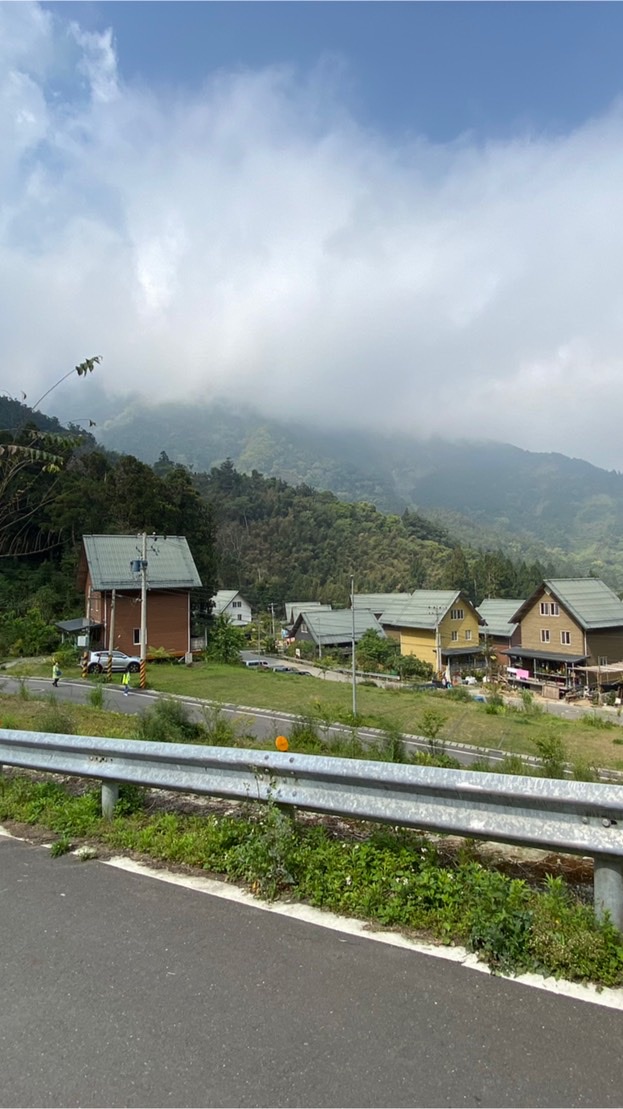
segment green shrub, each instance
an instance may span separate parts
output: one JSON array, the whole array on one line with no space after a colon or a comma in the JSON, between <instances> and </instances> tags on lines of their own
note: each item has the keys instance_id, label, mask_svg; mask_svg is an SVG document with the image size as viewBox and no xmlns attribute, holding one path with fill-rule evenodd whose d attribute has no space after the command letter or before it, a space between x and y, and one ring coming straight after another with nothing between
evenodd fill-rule
<instances>
[{"instance_id":1,"label":"green shrub","mask_svg":"<svg viewBox=\"0 0 623 1109\"><path fill-rule=\"evenodd\" d=\"M562 779L566 777L566 767L567 759L564 745L560 737L553 735L545 735L534 742L541 762L542 772L545 777L555 779Z\"/></svg>"},{"instance_id":2,"label":"green shrub","mask_svg":"<svg viewBox=\"0 0 623 1109\"><path fill-rule=\"evenodd\" d=\"M606 986L620 985L623 975L623 949L621 935L609 920L597 923L590 907L575 900L561 878L549 877L546 881L546 889L534 902L532 929L528 937L527 952L533 962L544 972L559 977L599 982Z\"/></svg>"},{"instance_id":3,"label":"green shrub","mask_svg":"<svg viewBox=\"0 0 623 1109\"><path fill-rule=\"evenodd\" d=\"M144 810L146 804L147 792L143 787L130 783L120 783L118 798L114 811L116 817L127 816Z\"/></svg>"},{"instance_id":4,"label":"green shrub","mask_svg":"<svg viewBox=\"0 0 623 1109\"><path fill-rule=\"evenodd\" d=\"M205 734L201 741L211 746L234 747L241 745L241 739L234 721L228 720L219 706L206 706L203 710L204 730ZM253 746L255 742L254 737L244 736L247 746Z\"/></svg>"},{"instance_id":5,"label":"green shrub","mask_svg":"<svg viewBox=\"0 0 623 1109\"><path fill-rule=\"evenodd\" d=\"M485 712L489 714L500 714L504 712L505 707L503 698L497 691L493 691L487 696L486 700L482 706Z\"/></svg>"},{"instance_id":6,"label":"green shrub","mask_svg":"<svg viewBox=\"0 0 623 1109\"><path fill-rule=\"evenodd\" d=\"M420 735L435 741L446 722L446 716L435 709L428 709L421 713L417 726Z\"/></svg>"},{"instance_id":7,"label":"green shrub","mask_svg":"<svg viewBox=\"0 0 623 1109\"><path fill-rule=\"evenodd\" d=\"M577 781L591 782L595 782L599 780L599 775L596 767L582 760L578 760L573 763L571 768L572 778Z\"/></svg>"},{"instance_id":8,"label":"green shrub","mask_svg":"<svg viewBox=\"0 0 623 1109\"><path fill-rule=\"evenodd\" d=\"M290 730L289 740L291 748L297 752L311 754L320 754L325 752L325 745L318 732L318 728L314 717L310 715L296 719Z\"/></svg>"},{"instance_id":9,"label":"green shrub","mask_svg":"<svg viewBox=\"0 0 623 1109\"><path fill-rule=\"evenodd\" d=\"M40 711L37 716L37 730L43 732L54 734L64 734L71 735L76 734L76 728L71 714L57 703L54 697L50 696L47 706Z\"/></svg>"},{"instance_id":10,"label":"green shrub","mask_svg":"<svg viewBox=\"0 0 623 1109\"><path fill-rule=\"evenodd\" d=\"M88 696L89 702L93 708L100 710L104 707L104 696L102 683L98 681L90 690Z\"/></svg>"},{"instance_id":11,"label":"green shrub","mask_svg":"<svg viewBox=\"0 0 623 1109\"><path fill-rule=\"evenodd\" d=\"M191 743L206 742L206 731L203 725L192 721L188 709L183 703L172 698L160 698L152 707L136 719L136 738L154 742Z\"/></svg>"},{"instance_id":12,"label":"green shrub","mask_svg":"<svg viewBox=\"0 0 623 1109\"><path fill-rule=\"evenodd\" d=\"M528 969L530 962L527 951L527 945L533 919L531 890L523 880L509 880L497 872L486 871L477 864L467 864L473 866L473 889L467 889L468 900L467 909L469 925L468 943L472 950L479 953L492 968L505 972L516 972Z\"/></svg>"},{"instance_id":13,"label":"green shrub","mask_svg":"<svg viewBox=\"0 0 623 1109\"><path fill-rule=\"evenodd\" d=\"M327 753L333 756L358 759L367 758L373 758L373 748L364 746L360 740L355 729L352 729L349 734L330 739L324 744L323 753Z\"/></svg>"},{"instance_id":14,"label":"green shrub","mask_svg":"<svg viewBox=\"0 0 623 1109\"><path fill-rule=\"evenodd\" d=\"M62 856L70 852L72 848L71 840L65 835L63 835L51 845L50 852L51 857L54 858Z\"/></svg>"},{"instance_id":15,"label":"green shrub","mask_svg":"<svg viewBox=\"0 0 623 1109\"><path fill-rule=\"evenodd\" d=\"M466 686L453 686L448 689L445 695L445 698L451 700L461 702L471 702L472 698Z\"/></svg>"},{"instance_id":16,"label":"green shrub","mask_svg":"<svg viewBox=\"0 0 623 1109\"><path fill-rule=\"evenodd\" d=\"M601 716L598 713L594 712L592 713L584 713L581 718L581 723L586 726L596 729L611 729L619 726L613 721Z\"/></svg>"},{"instance_id":17,"label":"green shrub","mask_svg":"<svg viewBox=\"0 0 623 1109\"><path fill-rule=\"evenodd\" d=\"M543 714L543 709L541 705L535 703L533 694L528 690L521 690L522 711L529 716L539 716Z\"/></svg>"},{"instance_id":18,"label":"green shrub","mask_svg":"<svg viewBox=\"0 0 623 1109\"><path fill-rule=\"evenodd\" d=\"M409 761L403 735L398 728L387 726L383 731L383 736L379 744L376 744L374 756L371 752L369 758L380 756L383 761L388 761L396 763L404 763Z\"/></svg>"},{"instance_id":19,"label":"green shrub","mask_svg":"<svg viewBox=\"0 0 623 1109\"><path fill-rule=\"evenodd\" d=\"M522 776L535 776L535 769L518 754L508 754L507 753L497 771L501 773Z\"/></svg>"},{"instance_id":20,"label":"green shrub","mask_svg":"<svg viewBox=\"0 0 623 1109\"><path fill-rule=\"evenodd\" d=\"M66 668L78 665L83 652L70 643L59 644L54 653L54 656L62 668Z\"/></svg>"},{"instance_id":21,"label":"green shrub","mask_svg":"<svg viewBox=\"0 0 623 1109\"><path fill-rule=\"evenodd\" d=\"M433 766L448 769L460 769L461 765L457 759L449 755L443 750L431 750L427 752L417 752L411 757L410 761L416 765Z\"/></svg>"}]
</instances>

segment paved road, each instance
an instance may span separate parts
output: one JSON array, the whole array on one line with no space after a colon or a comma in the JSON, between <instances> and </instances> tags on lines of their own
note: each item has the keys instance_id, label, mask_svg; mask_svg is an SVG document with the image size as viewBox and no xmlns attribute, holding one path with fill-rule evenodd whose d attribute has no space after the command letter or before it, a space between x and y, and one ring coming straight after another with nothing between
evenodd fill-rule
<instances>
[{"instance_id":1,"label":"paved road","mask_svg":"<svg viewBox=\"0 0 623 1109\"><path fill-rule=\"evenodd\" d=\"M288 735L296 719L293 715L274 710L212 703L225 717L236 725L241 732L254 735L259 739L272 739L279 733ZM52 691L51 679L38 678L20 679L3 676L0 680L0 690L10 693L18 693L22 681L30 693L41 696L53 693L58 701L88 705L93 685L81 680L64 680ZM102 687L105 709L128 714L135 714L143 711L165 695L156 691L135 690L128 697L124 697L120 684ZM444 746L447 753L453 755L462 765L469 766L474 760L488 757L492 763L501 762L506 756L506 752L447 742ZM194 698L179 698L187 707L191 717L199 721L205 719L205 710L211 703ZM338 725L331 726L318 725L318 731L328 740L351 734L351 729ZM407 748L412 751L430 749L430 741L424 737L404 737ZM369 728L358 728L357 735L363 742L378 743L382 733Z\"/></svg>"},{"instance_id":2,"label":"paved road","mask_svg":"<svg viewBox=\"0 0 623 1109\"><path fill-rule=\"evenodd\" d=\"M441 1106L620 1106L623 1087L623 1014L479 974L441 960L335 932L110 868L99 862L80 863L71 856L53 860L46 849L0 838L0 914L2 979L0 1107L13 1106L209 1106Z\"/></svg>"},{"instance_id":3,"label":"paved road","mask_svg":"<svg viewBox=\"0 0 623 1109\"><path fill-rule=\"evenodd\" d=\"M234 705L223 705L195 698L180 697L192 718L200 721L205 719L206 708L216 708L242 732L264 740L273 738L279 733L288 735L297 717L276 710ZM31 694L40 696L52 694L60 701L87 705L94 685L82 680L62 680L57 689L52 689L51 679L41 678L16 679L5 673L0 679L0 691L18 694L23 684ZM135 690L125 698L120 684L101 685L105 709L127 714L140 713L166 695L152 690ZM508 751L444 741L444 750L466 768L476 760L487 758L493 769L507 757ZM351 734L351 729L339 725L331 726L318 726L318 731L328 740ZM405 744L410 752L430 750L430 740L424 737L404 736ZM383 734L370 728L357 728L357 735L363 743L378 743ZM527 762L538 765L538 759L523 755ZM611 771L606 777L617 778L617 772ZM306 680L292 677L293 681ZM565 706L571 712L572 706Z\"/></svg>"}]
</instances>

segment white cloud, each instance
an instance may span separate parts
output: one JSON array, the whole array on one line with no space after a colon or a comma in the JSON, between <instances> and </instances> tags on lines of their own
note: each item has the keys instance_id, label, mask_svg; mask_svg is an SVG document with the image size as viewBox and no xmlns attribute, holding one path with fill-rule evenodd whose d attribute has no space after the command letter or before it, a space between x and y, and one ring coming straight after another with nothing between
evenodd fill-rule
<instances>
[{"instance_id":1,"label":"white cloud","mask_svg":"<svg viewBox=\"0 0 623 1109\"><path fill-rule=\"evenodd\" d=\"M207 75L203 90L162 94L126 84L119 76L112 34L91 34L28 3L0 5L0 331L9 391L41 392L61 372L92 352L105 355L103 378L111 391L140 390L149 399L210 397L226 393L277 415L469 437L488 436L543 450L555 449L621 469L618 392L623 376L623 112L619 106L566 136L521 135L515 141L477 144L468 137L442 148L421 140L391 141L360 128L339 103L339 84L327 95L323 69L307 77L287 68Z\"/></svg>"},{"instance_id":2,"label":"white cloud","mask_svg":"<svg viewBox=\"0 0 623 1109\"><path fill-rule=\"evenodd\" d=\"M117 64L111 28L102 33L85 32L73 21L69 28L71 34L83 52L82 57L78 63L78 71L86 76L94 101L107 103L117 98L119 91L117 77Z\"/></svg>"}]
</instances>

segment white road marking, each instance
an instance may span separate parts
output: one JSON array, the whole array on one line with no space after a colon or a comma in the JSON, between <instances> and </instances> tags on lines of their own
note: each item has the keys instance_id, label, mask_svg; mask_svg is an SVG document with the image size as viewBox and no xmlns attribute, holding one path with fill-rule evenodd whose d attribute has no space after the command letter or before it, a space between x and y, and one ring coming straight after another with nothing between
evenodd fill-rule
<instances>
[{"instance_id":1,"label":"white road marking","mask_svg":"<svg viewBox=\"0 0 623 1109\"><path fill-rule=\"evenodd\" d=\"M449 947L420 942L398 933L377 931L365 922L343 917L299 903L267 902L234 885L198 875L187 875L154 868L125 857L114 857L108 860L100 860L106 865L244 905L248 907L298 920L344 934L350 935L460 964L467 969L491 975L490 969L473 954L458 946ZM623 1011L623 989L603 988L544 977L536 974L525 974L512 978L505 977L505 981L516 983L577 1000Z\"/></svg>"},{"instance_id":2,"label":"white road marking","mask_svg":"<svg viewBox=\"0 0 623 1109\"><path fill-rule=\"evenodd\" d=\"M278 902L267 902L232 884L198 875L188 875L151 867L126 857L116 856L107 860L99 859L100 863L129 873L147 877L240 904L244 906L297 920L347 935L351 935L459 964L466 969L490 975L491 970L463 947L428 944L394 932L375 931L373 927L365 922L324 911L300 903ZM532 974L526 974L515 977L500 976L507 982L520 984L558 995L612 1009L623 1010L623 989L603 988ZM28 842L24 837L15 836L0 824L0 837Z\"/></svg>"}]
</instances>

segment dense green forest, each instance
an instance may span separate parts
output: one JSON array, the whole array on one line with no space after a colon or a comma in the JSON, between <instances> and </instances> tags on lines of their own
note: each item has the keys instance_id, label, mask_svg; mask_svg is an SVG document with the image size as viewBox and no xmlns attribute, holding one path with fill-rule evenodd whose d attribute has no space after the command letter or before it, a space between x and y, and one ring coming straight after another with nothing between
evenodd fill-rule
<instances>
[{"instance_id":1,"label":"dense green forest","mask_svg":"<svg viewBox=\"0 0 623 1109\"><path fill-rule=\"evenodd\" d=\"M359 592L409 590L419 587L464 589L476 603L486 595L524 596L557 567L535 561L512 559L498 551L480 551L459 545L443 527L412 510L387 515L368 502L346 503L330 492L318 492L306 484L295 486L277 478L238 472L229 459L206 473L194 474L162 453L152 467L129 455L118 455L102 450L90 434L39 418L13 401L11 409L0 410L15 442L29 444L25 454L0 453L0 476L5 492L0 518L0 650L44 651L52 644L55 620L82 614L83 601L75 589L75 573L83 533L154 532L186 535L204 584L197 611L205 611L205 603L218 587L240 588L256 609L294 599L315 599L339 606L347 604L352 574ZM7 429L0 443L11 440Z\"/></svg>"},{"instance_id":2,"label":"dense green forest","mask_svg":"<svg viewBox=\"0 0 623 1109\"><path fill-rule=\"evenodd\" d=\"M442 528L415 512L406 510L401 516L384 514L368 503L345 503L332 493L315 491L307 485L292 486L279 479L263 477L258 471L242 475L229 460L205 474L194 475L194 484L213 509L217 531L219 578L222 585L243 590L253 604L261 607L294 599L315 599L338 606L348 602L351 573L355 578L357 591L401 591L419 588L462 588L477 602L487 595L526 596L553 567L536 562L514 561L499 552L480 552L460 547ZM157 466L172 465L164 455Z\"/></svg>"},{"instance_id":3,"label":"dense green forest","mask_svg":"<svg viewBox=\"0 0 623 1109\"><path fill-rule=\"evenodd\" d=\"M254 470L289 482L335 493L341 501L373 503L380 511L400 515L408 508L435 519L465 546L504 551L513 558L553 561L568 574L596 574L616 588L623 589L623 475L562 454L530 452L505 443L468 441L450 443L439 438L424 439L372 429L312 428L295 421L276 420L252 410L223 403L149 405L139 402L118 407L98 430L105 445L115 450L130 450L143 460L152 464L164 449L173 461L183 463L198 472L206 472L230 457L237 469L249 474Z\"/></svg>"}]
</instances>

